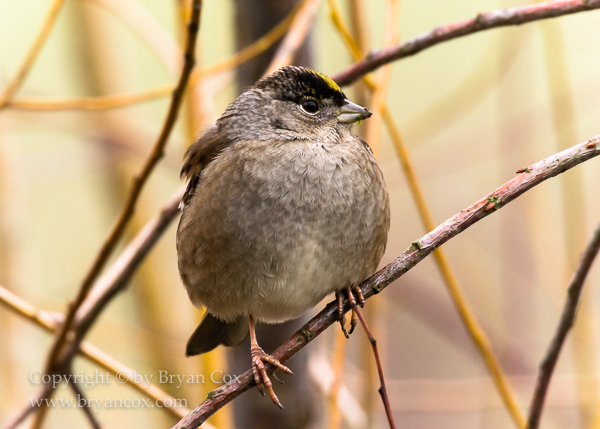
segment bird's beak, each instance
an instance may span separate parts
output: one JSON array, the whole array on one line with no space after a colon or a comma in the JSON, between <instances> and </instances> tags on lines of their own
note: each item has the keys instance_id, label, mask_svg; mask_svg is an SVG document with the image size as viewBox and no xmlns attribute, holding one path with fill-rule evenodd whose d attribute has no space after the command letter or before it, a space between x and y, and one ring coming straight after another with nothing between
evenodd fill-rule
<instances>
[{"instance_id":1,"label":"bird's beak","mask_svg":"<svg viewBox=\"0 0 600 429\"><path fill-rule=\"evenodd\" d=\"M338 112L337 118L339 122L348 123L353 123L365 119L369 118L373 114L366 108L358 105L346 99L344 104Z\"/></svg>"}]
</instances>

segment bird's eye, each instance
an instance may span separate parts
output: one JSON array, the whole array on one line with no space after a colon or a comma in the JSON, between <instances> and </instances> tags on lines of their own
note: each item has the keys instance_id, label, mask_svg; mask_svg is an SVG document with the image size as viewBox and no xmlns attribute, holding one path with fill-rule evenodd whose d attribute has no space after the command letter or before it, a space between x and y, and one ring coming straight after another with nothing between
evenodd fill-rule
<instances>
[{"instance_id":1,"label":"bird's eye","mask_svg":"<svg viewBox=\"0 0 600 429\"><path fill-rule=\"evenodd\" d=\"M307 113L311 114L315 114L319 111L319 107L318 103L314 100L310 99L306 99L301 102L301 106L303 110Z\"/></svg>"}]
</instances>

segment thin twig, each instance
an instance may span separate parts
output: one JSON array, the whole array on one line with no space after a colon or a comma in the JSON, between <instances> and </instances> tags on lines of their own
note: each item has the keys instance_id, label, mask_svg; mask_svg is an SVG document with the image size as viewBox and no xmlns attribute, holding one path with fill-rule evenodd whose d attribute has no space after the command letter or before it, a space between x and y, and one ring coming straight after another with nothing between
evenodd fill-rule
<instances>
[{"instance_id":1,"label":"thin twig","mask_svg":"<svg viewBox=\"0 0 600 429\"><path fill-rule=\"evenodd\" d=\"M195 50L197 35L199 28L202 0L193 0L191 20L188 26L188 39L186 44L184 65L178 85L173 94L171 104L160 135L151 153L145 163L139 175L134 180L134 184L129 194L118 220L98 253L83 282L74 301L69 307L66 317L49 354L45 370L47 374L51 373L56 370L57 366L67 366L77 349L77 344L70 348L69 355L64 355L63 347L67 341L67 335L70 331L77 312L108 259L119 242L127 224L133 215L136 204L142 190L155 166L163 155L167 141L176 121L187 83L195 62ZM43 417L45 406L41 406L39 414Z\"/></svg>"},{"instance_id":2,"label":"thin twig","mask_svg":"<svg viewBox=\"0 0 600 429\"><path fill-rule=\"evenodd\" d=\"M388 265L363 282L360 286L363 296L367 299L381 291L411 269L440 246L482 219L488 216L529 190L546 180L564 172L587 160L600 155L600 135L529 166L527 169L486 196L455 215L415 242L404 252ZM209 393L206 400L187 416L175 425L173 429L196 428L219 409L252 387L253 381L252 371L248 370L234 381L216 390ZM272 354L275 358L284 363L330 326L338 320L337 302L331 302L318 314L306 324ZM344 310L348 311L350 307L349 302L344 299ZM267 367L270 374L275 370L271 365Z\"/></svg>"},{"instance_id":3,"label":"thin twig","mask_svg":"<svg viewBox=\"0 0 600 429\"><path fill-rule=\"evenodd\" d=\"M534 393L531 404L527 429L538 429L538 427L548 387L562 347L569 331L573 326L580 297L587 275L600 249L600 224L585 249L574 273L567 291L567 298L564 305L562 314L555 334L541 363Z\"/></svg>"},{"instance_id":4,"label":"thin twig","mask_svg":"<svg viewBox=\"0 0 600 429\"><path fill-rule=\"evenodd\" d=\"M343 71L332 77L340 86L351 84L364 75L390 62L414 55L425 49L443 42L449 40L486 30L504 26L511 26L539 20L557 17L600 8L600 0L558 0L549 2L538 3L479 14L474 18L440 26L392 47L374 52L369 55L365 59L354 64Z\"/></svg>"},{"instance_id":5,"label":"thin twig","mask_svg":"<svg viewBox=\"0 0 600 429\"><path fill-rule=\"evenodd\" d=\"M555 146L557 150L563 149L576 139L579 121L575 89L569 64L571 49L567 47L567 37L563 23L559 21L547 21L540 23L538 33L542 42L545 71L546 90L549 98L549 105ZM592 300L584 300L578 307L577 323L572 332L573 339L570 343L573 369L576 375L575 387L577 391L575 396L586 400L577 407L581 427L589 428L592 424L595 405L600 401L600 383L595 377L592 382L588 375L598 373L598 359L599 351L598 344L593 340L596 327L596 307ZM586 206L588 202L585 194L586 178L581 170L577 170L560 182L557 198L561 201L561 227L556 229L562 239L561 248L565 265L565 272L571 274L577 268L579 252L586 244ZM592 338L592 341L578 341L582 338ZM557 309L563 306L558 304Z\"/></svg>"},{"instance_id":6,"label":"thin twig","mask_svg":"<svg viewBox=\"0 0 600 429\"><path fill-rule=\"evenodd\" d=\"M66 0L54 0L45 18L41 29L36 37L21 66L12 81L9 83L0 96L0 111L8 106L14 95L18 91L35 62L53 27L59 12L65 1Z\"/></svg>"},{"instance_id":7,"label":"thin twig","mask_svg":"<svg viewBox=\"0 0 600 429\"><path fill-rule=\"evenodd\" d=\"M124 93L120 94L89 97L80 97L64 99L36 98L19 98L11 102L9 107L13 109L31 110L43 112L78 110L91 111L116 109L162 99L167 97L172 94L175 87L175 83L171 83L162 86L138 92Z\"/></svg>"},{"instance_id":8,"label":"thin twig","mask_svg":"<svg viewBox=\"0 0 600 429\"><path fill-rule=\"evenodd\" d=\"M377 346L377 342L373 336L361 311L357 304L355 303L352 308L356 313L363 327L371 345L376 363L380 383L380 387L378 391L381 397L384 407L390 428L395 429L396 428L385 383L382 366Z\"/></svg>"},{"instance_id":9,"label":"thin twig","mask_svg":"<svg viewBox=\"0 0 600 429\"><path fill-rule=\"evenodd\" d=\"M118 292L122 291L135 271L170 223L179 214L178 205L183 193L183 187L178 190L170 201L155 218L151 220L122 253L104 276L98 280L97 284L77 312L74 325L72 337L61 352L60 370L68 371L72 360L75 355L82 340L104 308ZM40 411L36 416L40 416L35 422L37 427L44 415L47 403L43 401L40 407ZM54 389L50 389L46 395L52 395ZM164 396L158 400L164 404L165 396ZM43 399L49 397L44 395Z\"/></svg>"},{"instance_id":10,"label":"thin twig","mask_svg":"<svg viewBox=\"0 0 600 429\"><path fill-rule=\"evenodd\" d=\"M95 429L101 429L101 426L93 414L90 408L90 404L80 388L76 382L69 383L69 384L75 395L76 400L79 408L81 408L88 420L91 426ZM83 398L83 407L81 403Z\"/></svg>"}]
</instances>

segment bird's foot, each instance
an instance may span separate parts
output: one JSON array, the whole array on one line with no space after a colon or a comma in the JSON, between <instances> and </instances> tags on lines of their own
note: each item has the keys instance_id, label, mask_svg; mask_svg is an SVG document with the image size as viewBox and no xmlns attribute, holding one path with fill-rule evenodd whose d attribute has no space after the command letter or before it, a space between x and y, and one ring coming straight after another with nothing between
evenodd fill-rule
<instances>
[{"instance_id":1,"label":"bird's foot","mask_svg":"<svg viewBox=\"0 0 600 429\"><path fill-rule=\"evenodd\" d=\"M266 388L271 398L272 402L283 410L283 406L274 392L271 381L267 373L264 363L265 361L277 368L289 374L294 374L288 367L284 365L272 356L265 353L261 347L252 347L251 349L252 365L254 380L260 393L264 396L263 383ZM276 379L278 378L274 375Z\"/></svg>"},{"instance_id":2,"label":"bird's foot","mask_svg":"<svg viewBox=\"0 0 600 429\"><path fill-rule=\"evenodd\" d=\"M349 338L349 334L353 332L358 322L358 319L355 308L357 304L364 308L365 299L359 287L355 286L351 287L349 286L345 288L337 291L335 293L338 305L338 312L341 328L346 338ZM352 310L350 326L350 331L347 333L345 326L347 320L343 310L343 297L344 292L346 293L350 302Z\"/></svg>"}]
</instances>

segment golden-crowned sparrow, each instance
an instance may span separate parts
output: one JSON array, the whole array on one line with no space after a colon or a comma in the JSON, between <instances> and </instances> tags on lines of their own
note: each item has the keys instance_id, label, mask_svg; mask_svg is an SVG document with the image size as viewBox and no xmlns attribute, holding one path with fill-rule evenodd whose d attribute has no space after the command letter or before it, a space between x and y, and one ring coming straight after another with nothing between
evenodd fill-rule
<instances>
[{"instance_id":1,"label":"golden-crowned sparrow","mask_svg":"<svg viewBox=\"0 0 600 429\"><path fill-rule=\"evenodd\" d=\"M289 369L259 347L255 333L255 322L278 323L298 317L333 291L341 304L344 290L351 300L364 302L356 285L375 271L385 249L389 227L389 200L382 173L367 143L351 132L351 124L371 116L368 110L349 101L339 87L329 77L310 69L290 65L259 81L230 104L215 126L207 130L187 151L181 175L190 181L182 202L183 212L177 232L178 265L182 280L193 303L206 306L207 314L189 340L186 351L188 356L208 352L219 345L234 346L242 342L250 331L252 365L256 384L263 394L263 382L273 401L280 406L262 362L267 362L291 374ZM341 327L346 335L344 313L339 305ZM357 324L353 313L352 328Z\"/></svg>"}]
</instances>

